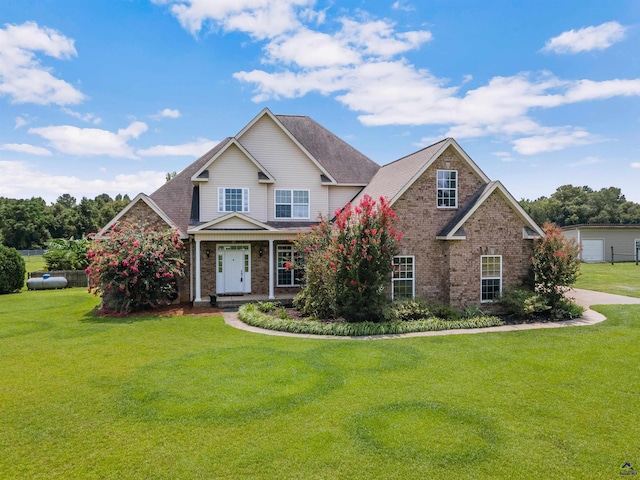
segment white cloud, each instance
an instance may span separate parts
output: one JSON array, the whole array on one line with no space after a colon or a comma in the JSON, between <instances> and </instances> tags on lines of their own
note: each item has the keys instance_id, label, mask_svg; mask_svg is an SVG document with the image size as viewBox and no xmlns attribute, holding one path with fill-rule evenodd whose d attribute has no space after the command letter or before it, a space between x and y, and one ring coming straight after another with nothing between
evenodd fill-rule
<instances>
[{"instance_id":1,"label":"white cloud","mask_svg":"<svg viewBox=\"0 0 640 480\"><path fill-rule=\"evenodd\" d=\"M156 120L159 120L163 118L171 118L173 119L181 117L181 113L178 109L174 109L166 108L155 114L150 117Z\"/></svg>"},{"instance_id":2,"label":"white cloud","mask_svg":"<svg viewBox=\"0 0 640 480\"><path fill-rule=\"evenodd\" d=\"M10 144L4 144L0 146L0 150L15 151L13 152L25 153L33 155L48 156L52 155L51 151L45 148L32 145L28 144L18 144L12 143Z\"/></svg>"},{"instance_id":3,"label":"white cloud","mask_svg":"<svg viewBox=\"0 0 640 480\"><path fill-rule=\"evenodd\" d=\"M63 106L62 111L65 113L73 117L81 120L88 123L98 124L101 123L102 119L94 114L90 113L82 114L71 109Z\"/></svg>"},{"instance_id":4,"label":"white cloud","mask_svg":"<svg viewBox=\"0 0 640 480\"><path fill-rule=\"evenodd\" d=\"M640 170L640 162L633 162L629 165L633 168L639 168Z\"/></svg>"},{"instance_id":5,"label":"white cloud","mask_svg":"<svg viewBox=\"0 0 640 480\"><path fill-rule=\"evenodd\" d=\"M584 159L574 162L568 164L567 166L573 168L591 165L601 163L601 160L599 158L592 156L588 156L590 157L585 157Z\"/></svg>"},{"instance_id":6,"label":"white cloud","mask_svg":"<svg viewBox=\"0 0 640 480\"><path fill-rule=\"evenodd\" d=\"M411 5L407 4L406 5L404 1L396 0L392 5L392 9L397 10L401 10L406 12L410 12L415 10L415 8Z\"/></svg>"},{"instance_id":7,"label":"white cloud","mask_svg":"<svg viewBox=\"0 0 640 480\"><path fill-rule=\"evenodd\" d=\"M563 54L573 54L586 51L599 50L603 50L624 39L627 28L617 22L613 21L596 26L585 27L578 30L569 30L547 41L542 51Z\"/></svg>"},{"instance_id":8,"label":"white cloud","mask_svg":"<svg viewBox=\"0 0 640 480\"><path fill-rule=\"evenodd\" d=\"M229 31L240 31L248 34L257 39L262 39L274 36L296 28L300 25L298 18L298 13L308 12L309 7L314 4L315 0L218 0L214 1L206 0L152 0L155 4L170 5L171 12L178 20L182 27L196 35L202 28L205 22L212 21Z\"/></svg>"},{"instance_id":9,"label":"white cloud","mask_svg":"<svg viewBox=\"0 0 640 480\"><path fill-rule=\"evenodd\" d=\"M501 151L497 151L499 152L492 152L492 154L498 157L501 161L505 162L509 162L513 161L512 155L511 152Z\"/></svg>"},{"instance_id":10,"label":"white cloud","mask_svg":"<svg viewBox=\"0 0 640 480\"><path fill-rule=\"evenodd\" d=\"M233 77L240 82L253 85L253 102L302 97L312 92L331 97L359 114L359 120L366 126L400 125L438 125L447 128L445 135L460 138L495 136L512 141L515 152L530 154L582 145L600 140L577 126L551 127L539 124L533 116L536 110L555 108L574 103L606 99L618 96L640 96L640 79L582 80L564 80L548 72L522 72L509 76L495 76L482 86L467 89L472 75L463 75L461 83L455 84L411 63L401 55L419 48L433 38L427 30L400 32L391 21L374 19L359 9L357 19L347 17L343 9L333 24L323 26L322 30L307 22L315 17L310 14L311 0L282 0L276 3L265 0L223 0L209 3L202 0L154 0L158 3L167 4L185 27L196 33L206 20L224 29L244 32L263 43L263 68L233 73ZM626 28L614 21L602 25L565 33L549 43L554 48L570 45L576 49L600 48L622 38ZM276 11L287 12L287 27L269 29L254 25L251 21L238 23L245 15L254 19L259 15L267 15L272 23ZM392 9L403 8L403 1L392 3Z\"/></svg>"},{"instance_id":11,"label":"white cloud","mask_svg":"<svg viewBox=\"0 0 640 480\"><path fill-rule=\"evenodd\" d=\"M66 37L55 30L45 27L39 27L35 22L27 22L21 25L6 25L5 29L0 29L0 95L8 95L14 103L32 103L44 105L52 104L63 105L80 103L85 97L82 93L70 84L52 75L51 69L42 65L36 57L36 52L59 59L68 59L77 55L73 40Z\"/></svg>"},{"instance_id":12,"label":"white cloud","mask_svg":"<svg viewBox=\"0 0 640 480\"><path fill-rule=\"evenodd\" d=\"M121 157L134 159L138 158L128 144L129 140L137 138L148 129L146 123L135 121L124 129L120 129L115 133L106 130L93 128L80 128L68 125L31 128L27 132L39 135L48 140L51 146L61 153L83 156L107 155L113 157Z\"/></svg>"},{"instance_id":13,"label":"white cloud","mask_svg":"<svg viewBox=\"0 0 640 480\"><path fill-rule=\"evenodd\" d=\"M29 198L33 196L39 196L52 203L61 194L68 193L77 198L85 196L92 198L101 193L106 193L113 196L117 194L127 194L132 197L141 192L151 193L166 182L166 172L150 171L143 171L132 174L120 174L108 179L88 179L65 175L53 175L37 171L34 166L26 162L18 161L0 161L0 169L3 173L0 177L0 196L15 198Z\"/></svg>"},{"instance_id":14,"label":"white cloud","mask_svg":"<svg viewBox=\"0 0 640 480\"><path fill-rule=\"evenodd\" d=\"M24 126L31 122L27 119L21 116L17 116L15 120L15 124L14 129L17 129L22 127L23 126Z\"/></svg>"},{"instance_id":15,"label":"white cloud","mask_svg":"<svg viewBox=\"0 0 640 480\"><path fill-rule=\"evenodd\" d=\"M543 135L536 135L524 138L517 139L513 142L515 151L523 155L532 155L547 152L562 150L569 147L585 145L599 141L586 131L579 129L571 131L562 130Z\"/></svg>"},{"instance_id":16,"label":"white cloud","mask_svg":"<svg viewBox=\"0 0 640 480\"><path fill-rule=\"evenodd\" d=\"M361 22L344 17L341 21L343 25L342 30L337 33L337 37L342 39L346 42L354 45L360 49L365 55L387 58L418 48L424 43L432 40L432 34L428 31L413 31L396 33L394 24L389 22L380 20L376 21L367 21Z\"/></svg>"},{"instance_id":17,"label":"white cloud","mask_svg":"<svg viewBox=\"0 0 640 480\"><path fill-rule=\"evenodd\" d=\"M308 29L302 29L293 35L278 37L266 46L266 50L270 62L294 63L301 67L309 67L313 68L355 64L360 62L361 58L358 53L343 42L332 36L324 33L312 31Z\"/></svg>"},{"instance_id":18,"label":"white cloud","mask_svg":"<svg viewBox=\"0 0 640 480\"><path fill-rule=\"evenodd\" d=\"M141 156L187 156L198 157L202 155L218 144L218 142L202 138L198 138L196 141L179 145L159 145L144 149L139 149L136 153Z\"/></svg>"}]
</instances>

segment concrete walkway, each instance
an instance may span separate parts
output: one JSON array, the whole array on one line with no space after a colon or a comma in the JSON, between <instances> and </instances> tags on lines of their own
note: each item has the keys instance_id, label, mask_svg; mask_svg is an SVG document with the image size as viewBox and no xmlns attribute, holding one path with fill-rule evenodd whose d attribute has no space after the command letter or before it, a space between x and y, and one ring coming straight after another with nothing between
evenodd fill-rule
<instances>
[{"instance_id":1,"label":"concrete walkway","mask_svg":"<svg viewBox=\"0 0 640 480\"><path fill-rule=\"evenodd\" d=\"M596 324L607 319L603 315L588 308L593 305L620 304L640 304L640 298L629 297L579 289L572 289L567 296L586 309L582 317L576 319L554 322L532 323L468 329L457 329L427 332L417 332L404 334L390 335L356 336L358 337L325 335L298 334L269 330L251 326L244 323L238 319L237 310L223 312L224 319L226 324L238 329L261 334L277 336L320 339L329 339L372 340L434 336L484 333L528 330L548 328L559 328L573 326L584 326Z\"/></svg>"}]
</instances>

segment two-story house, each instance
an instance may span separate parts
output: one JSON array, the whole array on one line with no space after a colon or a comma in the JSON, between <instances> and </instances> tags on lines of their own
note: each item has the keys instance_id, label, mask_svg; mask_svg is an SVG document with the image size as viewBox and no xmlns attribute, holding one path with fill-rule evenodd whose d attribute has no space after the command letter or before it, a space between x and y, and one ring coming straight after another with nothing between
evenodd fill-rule
<instances>
[{"instance_id":1,"label":"two-story house","mask_svg":"<svg viewBox=\"0 0 640 480\"><path fill-rule=\"evenodd\" d=\"M399 229L404 234L401 244L402 254L394 259L397 267L390 281L390 291L393 298L418 296L458 306L492 301L506 287L519 285L528 273L533 238L542 235L541 230L500 183L491 181L453 139L447 139L382 167L306 116L275 115L265 108L234 137L227 138L149 196L140 194L103 229L127 218L143 224L176 227L187 246L188 276L180 286L180 301L209 302L209 295L249 295L266 299L290 298L301 288L302 274L284 268L295 254L291 242L299 232L306 231L322 217L331 217L335 210L367 193L375 199L383 196L389 199L399 218Z\"/></svg>"}]
</instances>

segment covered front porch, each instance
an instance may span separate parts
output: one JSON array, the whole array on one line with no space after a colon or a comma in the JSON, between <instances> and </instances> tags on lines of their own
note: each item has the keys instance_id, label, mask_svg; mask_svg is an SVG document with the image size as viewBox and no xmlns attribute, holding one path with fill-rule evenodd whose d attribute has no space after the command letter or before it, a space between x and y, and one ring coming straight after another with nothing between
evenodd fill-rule
<instances>
[{"instance_id":1,"label":"covered front porch","mask_svg":"<svg viewBox=\"0 0 640 480\"><path fill-rule=\"evenodd\" d=\"M300 291L299 279L293 272L285 270L284 265L292 260L293 252L291 241L298 233L307 228L278 228L265 224L257 224L237 223L239 214L234 214L235 225L228 222L219 222L190 229L190 298L195 306L205 306L212 303L212 297L219 308L236 307L244 303L256 301L276 301L289 305L292 299Z\"/></svg>"}]
</instances>

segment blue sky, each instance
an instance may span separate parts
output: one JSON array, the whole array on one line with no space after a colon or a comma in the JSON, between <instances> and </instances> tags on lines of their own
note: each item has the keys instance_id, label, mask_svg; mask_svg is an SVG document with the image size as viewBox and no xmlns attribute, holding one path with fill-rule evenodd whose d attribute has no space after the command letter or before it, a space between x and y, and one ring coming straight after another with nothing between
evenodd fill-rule
<instances>
[{"instance_id":1,"label":"blue sky","mask_svg":"<svg viewBox=\"0 0 640 480\"><path fill-rule=\"evenodd\" d=\"M640 202L640 4L637 0L579 1L403 0L375 1L273 0L0 0L0 196L19 198L41 196L51 203L62 193L92 197L101 194L152 192L165 181L165 173L181 170L223 138L234 135L265 106L277 114L306 114L382 165L448 136L454 137L490 178L501 180L517 199L551 195L560 184L619 187L628 200Z\"/></svg>"}]
</instances>

